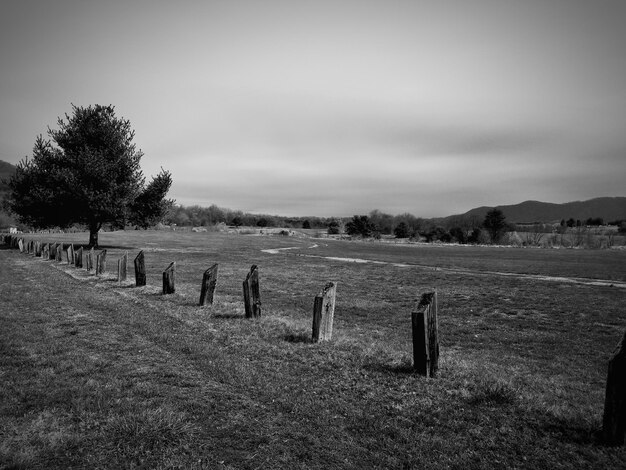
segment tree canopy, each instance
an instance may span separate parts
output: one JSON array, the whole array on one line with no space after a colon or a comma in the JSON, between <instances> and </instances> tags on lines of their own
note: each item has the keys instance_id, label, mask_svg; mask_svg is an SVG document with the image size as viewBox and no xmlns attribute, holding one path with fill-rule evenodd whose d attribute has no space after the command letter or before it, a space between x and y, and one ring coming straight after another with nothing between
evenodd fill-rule
<instances>
[{"instance_id":1,"label":"tree canopy","mask_svg":"<svg viewBox=\"0 0 626 470\"><path fill-rule=\"evenodd\" d=\"M171 174L163 169L146 185L140 166L140 160L144 153L133 143L134 133L128 120L116 117L114 107L97 105L85 107L73 106L73 113L57 120L58 129L48 129L49 141L40 136L36 138L32 158L26 158L18 164L15 174L9 181L10 193L7 206L22 222L36 228L59 227L63 228L77 223L86 225L90 233L89 245L96 247L98 243L98 232L105 222L121 227L128 223L146 227L163 217L173 201L164 199L172 183Z\"/></svg>"}]
</instances>

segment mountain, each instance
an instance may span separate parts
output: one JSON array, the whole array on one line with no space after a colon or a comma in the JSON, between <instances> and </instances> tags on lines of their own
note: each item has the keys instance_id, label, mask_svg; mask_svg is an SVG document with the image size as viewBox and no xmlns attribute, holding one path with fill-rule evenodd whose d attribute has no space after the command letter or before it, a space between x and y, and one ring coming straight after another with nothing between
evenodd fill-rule
<instances>
[{"instance_id":1,"label":"mountain","mask_svg":"<svg viewBox=\"0 0 626 470\"><path fill-rule=\"evenodd\" d=\"M601 197L583 201L577 201L560 204L549 203L536 201L527 201L513 205L494 206L503 212L508 222L517 223L531 223L535 222L548 223L554 223L570 219L585 221L590 218L602 218L605 222L626 219L626 197ZM494 208L484 206L472 209L461 216L466 217L474 216L483 219L488 211ZM459 216L452 216L445 219L448 219Z\"/></svg>"}]
</instances>

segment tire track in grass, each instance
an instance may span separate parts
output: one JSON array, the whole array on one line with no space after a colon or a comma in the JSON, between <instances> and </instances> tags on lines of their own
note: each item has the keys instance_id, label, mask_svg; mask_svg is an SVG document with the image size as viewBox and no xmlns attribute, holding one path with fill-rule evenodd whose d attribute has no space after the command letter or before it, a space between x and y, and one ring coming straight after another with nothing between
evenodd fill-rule
<instances>
[{"instance_id":1,"label":"tire track in grass","mask_svg":"<svg viewBox=\"0 0 626 470\"><path fill-rule=\"evenodd\" d=\"M626 282L620 281L600 279L572 277L539 275L533 274L514 273L498 271L486 271L458 268L439 267L435 266L412 263L401 263L359 258L316 255L304 253L284 253L288 255L329 260L334 261L350 263L366 264L387 265L402 268L415 268L438 271L455 274L468 275L511 277L521 279L581 285L596 287L613 287L626 289ZM298 249L302 247L286 247L288 248L265 249L260 251L265 253L274 255L283 254L283 251ZM307 248L312 249L319 247L318 245L313 245Z\"/></svg>"}]
</instances>

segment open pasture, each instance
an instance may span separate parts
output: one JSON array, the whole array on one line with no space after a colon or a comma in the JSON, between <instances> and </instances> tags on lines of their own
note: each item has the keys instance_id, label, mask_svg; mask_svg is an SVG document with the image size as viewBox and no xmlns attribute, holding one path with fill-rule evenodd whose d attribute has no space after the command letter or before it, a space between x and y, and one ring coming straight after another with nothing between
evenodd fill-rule
<instances>
[{"instance_id":1,"label":"open pasture","mask_svg":"<svg viewBox=\"0 0 626 470\"><path fill-rule=\"evenodd\" d=\"M0 249L0 424L0 465L54 468L386 468L622 468L626 461L625 449L601 446L597 433L601 427L607 362L626 327L626 250L549 250L513 248L404 245L274 236L253 236L218 233L138 231L101 233L100 244L107 249L108 274L99 278L83 270L6 249ZM410 312L421 294L434 289L438 292L441 353L439 377L426 379L412 373ZM338 283L333 341L316 344L310 342L313 299L329 280ZM263 318L245 320L241 285L252 263L259 266ZM128 282L117 284L115 262L127 250L130 261L141 250L145 251L148 286L135 288L131 261ZM202 272L215 263L220 263L215 301L212 307L198 307ZM161 273L172 261L176 261L176 294L161 295ZM31 235L48 242L86 243L85 233Z\"/></svg>"}]
</instances>

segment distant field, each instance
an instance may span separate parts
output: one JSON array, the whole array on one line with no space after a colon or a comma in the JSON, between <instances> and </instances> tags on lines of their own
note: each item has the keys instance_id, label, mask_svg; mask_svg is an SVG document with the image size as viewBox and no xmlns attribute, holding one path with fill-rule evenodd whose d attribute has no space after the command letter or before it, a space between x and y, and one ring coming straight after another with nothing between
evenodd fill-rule
<instances>
[{"instance_id":1,"label":"distant field","mask_svg":"<svg viewBox=\"0 0 626 470\"><path fill-rule=\"evenodd\" d=\"M603 447L599 442L607 361L626 328L626 250L572 250L385 244L290 237L181 232L138 231L102 233L99 242L108 252L109 274L99 279L81 270L0 248L0 467L49 468L349 468L623 468L626 450ZM440 314L441 372L434 380L411 374L410 312L421 293L437 289ZM328 280L338 282L333 342L326 344L310 343L313 298ZM244 320L241 284L251 264L259 265L263 319ZM132 266L128 283L119 287L114 275L117 258L128 250L131 261L141 248L145 251L149 286L134 288ZM202 272L214 263L220 263L215 305L197 307ZM172 260L177 263L176 294L161 296L161 273ZM32 235L44 241L86 244L88 234Z\"/></svg>"}]
</instances>

